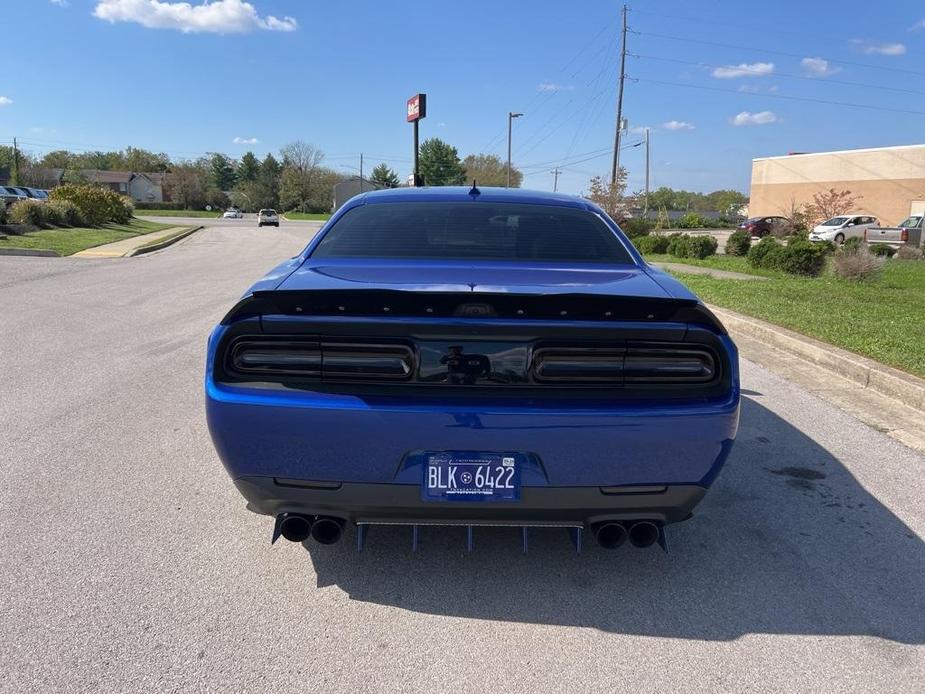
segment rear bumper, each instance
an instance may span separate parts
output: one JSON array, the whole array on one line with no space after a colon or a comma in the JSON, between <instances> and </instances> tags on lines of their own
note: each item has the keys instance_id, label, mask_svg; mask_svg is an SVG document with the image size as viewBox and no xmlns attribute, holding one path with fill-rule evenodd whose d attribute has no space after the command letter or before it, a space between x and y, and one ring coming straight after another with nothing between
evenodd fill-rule
<instances>
[{"instance_id":1,"label":"rear bumper","mask_svg":"<svg viewBox=\"0 0 925 694\"><path fill-rule=\"evenodd\" d=\"M332 516L354 523L542 526L547 525L580 526L607 520L652 520L665 525L685 520L704 496L706 488L695 485L609 488L591 487L523 487L520 501L507 503L428 502L421 500L420 486L401 484L316 483L267 477L243 477L235 480L235 485L248 502L248 508L257 513L274 516L284 513Z\"/></svg>"}]
</instances>

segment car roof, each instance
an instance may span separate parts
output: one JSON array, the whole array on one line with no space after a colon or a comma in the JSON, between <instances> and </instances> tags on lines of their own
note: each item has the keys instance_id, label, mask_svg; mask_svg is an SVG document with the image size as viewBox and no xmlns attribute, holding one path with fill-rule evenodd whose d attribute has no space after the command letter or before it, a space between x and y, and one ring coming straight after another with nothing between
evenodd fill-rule
<instances>
[{"instance_id":1,"label":"car roof","mask_svg":"<svg viewBox=\"0 0 925 694\"><path fill-rule=\"evenodd\" d=\"M563 206L594 210L599 209L593 203L580 197L545 191L477 186L479 195L470 195L471 186L445 186L443 187L405 187L373 191L359 195L350 201L354 205L405 202L466 202L474 200L482 202L506 202Z\"/></svg>"}]
</instances>

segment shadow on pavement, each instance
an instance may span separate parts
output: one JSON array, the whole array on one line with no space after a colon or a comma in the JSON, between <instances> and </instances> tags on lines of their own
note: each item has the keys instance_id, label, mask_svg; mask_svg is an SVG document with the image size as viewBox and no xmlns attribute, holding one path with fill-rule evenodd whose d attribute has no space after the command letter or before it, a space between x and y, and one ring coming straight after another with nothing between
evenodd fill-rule
<instances>
[{"instance_id":1,"label":"shadow on pavement","mask_svg":"<svg viewBox=\"0 0 925 694\"><path fill-rule=\"evenodd\" d=\"M356 600L396 606L424 613L480 619L591 627L611 632L681 638L727 640L754 633L876 636L902 643L925 644L925 543L863 488L835 457L788 423L750 399L743 399L742 424L736 446L722 474L691 521L669 528L670 555L657 548L638 550L627 545L613 552L598 548L586 531L584 552L577 556L564 530L530 530L530 553L522 555L519 531L511 528L475 528L475 551L467 555L465 528L422 528L418 553L411 554L411 528L382 526L369 529L365 551L357 555L354 533L333 547L309 547L319 586L337 585Z\"/></svg>"}]
</instances>

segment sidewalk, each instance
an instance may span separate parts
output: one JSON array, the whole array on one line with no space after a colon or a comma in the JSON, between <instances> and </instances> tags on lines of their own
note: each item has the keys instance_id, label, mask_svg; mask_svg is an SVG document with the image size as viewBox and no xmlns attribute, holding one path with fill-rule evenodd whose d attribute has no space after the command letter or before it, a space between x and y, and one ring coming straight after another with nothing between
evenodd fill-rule
<instances>
[{"instance_id":1,"label":"sidewalk","mask_svg":"<svg viewBox=\"0 0 925 694\"><path fill-rule=\"evenodd\" d=\"M200 227L176 226L159 231L90 248L78 252L69 257L84 258L107 258L128 257L136 254L139 249L151 245L187 230L191 233ZM178 236L177 241L187 235Z\"/></svg>"},{"instance_id":2,"label":"sidewalk","mask_svg":"<svg viewBox=\"0 0 925 694\"><path fill-rule=\"evenodd\" d=\"M732 271L722 270L700 266L696 266L679 263L657 261L650 264L662 269L687 274L711 276L720 279L727 279L751 281L766 281L766 277Z\"/></svg>"}]
</instances>

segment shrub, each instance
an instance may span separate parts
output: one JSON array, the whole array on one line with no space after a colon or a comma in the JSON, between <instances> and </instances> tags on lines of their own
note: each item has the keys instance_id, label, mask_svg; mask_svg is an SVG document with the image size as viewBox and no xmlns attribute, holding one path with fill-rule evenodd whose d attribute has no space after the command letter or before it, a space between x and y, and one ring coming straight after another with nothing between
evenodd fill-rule
<instances>
[{"instance_id":1,"label":"shrub","mask_svg":"<svg viewBox=\"0 0 925 694\"><path fill-rule=\"evenodd\" d=\"M690 236L685 234L676 233L669 236L669 241L667 249L667 253L677 258L684 258L688 257L689 249Z\"/></svg>"},{"instance_id":2,"label":"shrub","mask_svg":"<svg viewBox=\"0 0 925 694\"><path fill-rule=\"evenodd\" d=\"M633 238L633 242L639 252L643 254L663 254L667 252L670 238L663 235L651 235Z\"/></svg>"},{"instance_id":3,"label":"shrub","mask_svg":"<svg viewBox=\"0 0 925 694\"><path fill-rule=\"evenodd\" d=\"M892 257L896 253L896 249L888 245L884 244L875 244L871 246L870 251L874 254L880 256Z\"/></svg>"},{"instance_id":4,"label":"shrub","mask_svg":"<svg viewBox=\"0 0 925 694\"><path fill-rule=\"evenodd\" d=\"M20 224L38 226L42 226L45 222L46 217L44 207L45 204L32 199L23 199L15 202L9 209L9 219L14 224Z\"/></svg>"},{"instance_id":5,"label":"shrub","mask_svg":"<svg viewBox=\"0 0 925 694\"><path fill-rule=\"evenodd\" d=\"M134 204L127 196L121 195L109 189L93 185L79 184L67 184L54 189L50 194L53 201L70 201L78 208L83 218L84 223L94 226L99 226L108 222L125 223L131 219L134 211Z\"/></svg>"},{"instance_id":6,"label":"shrub","mask_svg":"<svg viewBox=\"0 0 925 694\"><path fill-rule=\"evenodd\" d=\"M782 253L772 254L773 266L790 274L809 276L818 276L825 267L825 259L829 252L825 246L800 239L796 239L790 242L787 246L782 248Z\"/></svg>"},{"instance_id":7,"label":"shrub","mask_svg":"<svg viewBox=\"0 0 925 694\"><path fill-rule=\"evenodd\" d=\"M861 247L864 243L862 239L857 237L851 237L844 242L842 246L842 250L847 251L855 251Z\"/></svg>"},{"instance_id":8,"label":"shrub","mask_svg":"<svg viewBox=\"0 0 925 694\"><path fill-rule=\"evenodd\" d=\"M716 239L709 235L691 236L687 244L687 257L701 259L715 255L718 247L718 243Z\"/></svg>"},{"instance_id":9,"label":"shrub","mask_svg":"<svg viewBox=\"0 0 925 694\"><path fill-rule=\"evenodd\" d=\"M6 204L0 203L0 225L3 225L7 223L7 209Z\"/></svg>"},{"instance_id":10,"label":"shrub","mask_svg":"<svg viewBox=\"0 0 925 694\"><path fill-rule=\"evenodd\" d=\"M769 257L778 255L784 247L771 236L766 236L760 240L758 244L750 248L747 254L747 261L750 266L757 268L766 268L772 266Z\"/></svg>"},{"instance_id":11,"label":"shrub","mask_svg":"<svg viewBox=\"0 0 925 694\"><path fill-rule=\"evenodd\" d=\"M690 229L711 227L713 224L713 220L697 213L690 212L677 219L675 223L676 227L684 229Z\"/></svg>"},{"instance_id":12,"label":"shrub","mask_svg":"<svg viewBox=\"0 0 925 694\"><path fill-rule=\"evenodd\" d=\"M46 204L46 208L50 210L55 210L59 220L57 224L65 226L83 226L85 222L79 208L72 202L68 200L61 200L57 201L52 201Z\"/></svg>"},{"instance_id":13,"label":"shrub","mask_svg":"<svg viewBox=\"0 0 925 694\"><path fill-rule=\"evenodd\" d=\"M751 246L751 237L750 233L744 230L737 230L730 235L725 245L725 251L727 255L738 256L746 256Z\"/></svg>"},{"instance_id":14,"label":"shrub","mask_svg":"<svg viewBox=\"0 0 925 694\"><path fill-rule=\"evenodd\" d=\"M885 262L885 258L875 256L868 249L866 245L856 245L854 247L841 250L835 254L833 262L834 275L843 279L862 281L872 279L881 271Z\"/></svg>"},{"instance_id":15,"label":"shrub","mask_svg":"<svg viewBox=\"0 0 925 694\"><path fill-rule=\"evenodd\" d=\"M64 222L63 216L61 210L57 207L55 203L48 202L43 204L43 208L42 212L44 225L56 227L63 226Z\"/></svg>"},{"instance_id":16,"label":"shrub","mask_svg":"<svg viewBox=\"0 0 925 694\"><path fill-rule=\"evenodd\" d=\"M632 218L627 219L620 223L621 230L630 238L634 238L646 236L653 227L653 223L644 218Z\"/></svg>"},{"instance_id":17,"label":"shrub","mask_svg":"<svg viewBox=\"0 0 925 694\"><path fill-rule=\"evenodd\" d=\"M907 245L903 245L896 252L896 258L904 260L921 260L925 254L922 249Z\"/></svg>"}]
</instances>

